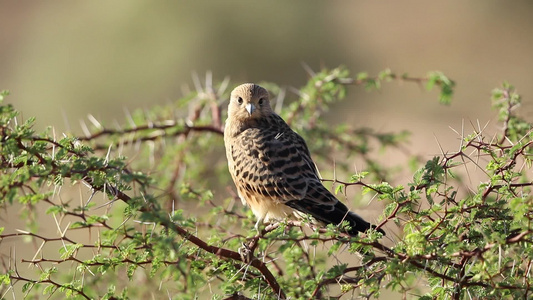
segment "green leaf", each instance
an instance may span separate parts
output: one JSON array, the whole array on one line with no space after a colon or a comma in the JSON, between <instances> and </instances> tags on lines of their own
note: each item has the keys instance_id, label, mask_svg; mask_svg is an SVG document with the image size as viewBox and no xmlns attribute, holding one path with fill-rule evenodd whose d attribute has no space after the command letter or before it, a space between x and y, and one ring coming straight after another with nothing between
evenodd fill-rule
<instances>
[{"instance_id":1,"label":"green leaf","mask_svg":"<svg viewBox=\"0 0 533 300\"><path fill-rule=\"evenodd\" d=\"M344 186L342 185L337 185L335 188L335 194L337 194L342 193L343 189Z\"/></svg>"},{"instance_id":2,"label":"green leaf","mask_svg":"<svg viewBox=\"0 0 533 300\"><path fill-rule=\"evenodd\" d=\"M66 259L72 257L76 251L84 246L83 244L67 244L60 248L59 247L59 251L61 259Z\"/></svg>"},{"instance_id":3,"label":"green leaf","mask_svg":"<svg viewBox=\"0 0 533 300\"><path fill-rule=\"evenodd\" d=\"M11 279L9 274L0 274L0 283L4 285L10 285L11 283Z\"/></svg>"}]
</instances>

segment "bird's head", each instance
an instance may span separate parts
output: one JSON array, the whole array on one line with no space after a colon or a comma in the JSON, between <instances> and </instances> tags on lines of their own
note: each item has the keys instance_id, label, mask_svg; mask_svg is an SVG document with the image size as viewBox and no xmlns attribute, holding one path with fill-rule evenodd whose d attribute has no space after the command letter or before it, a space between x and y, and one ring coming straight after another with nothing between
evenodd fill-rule
<instances>
[{"instance_id":1,"label":"bird's head","mask_svg":"<svg viewBox=\"0 0 533 300\"><path fill-rule=\"evenodd\" d=\"M245 122L252 120L257 120L263 117L265 117L272 113L272 110L270 106L269 97L267 90L260 86L252 83L245 83L237 87L231 92L230 101L228 109L228 116L236 121Z\"/></svg>"}]
</instances>

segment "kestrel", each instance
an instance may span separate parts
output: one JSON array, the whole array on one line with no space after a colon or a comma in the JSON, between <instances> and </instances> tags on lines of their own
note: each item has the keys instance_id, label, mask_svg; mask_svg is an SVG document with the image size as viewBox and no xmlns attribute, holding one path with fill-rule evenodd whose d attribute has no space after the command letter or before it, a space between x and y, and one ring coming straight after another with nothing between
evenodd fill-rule
<instances>
[{"instance_id":1,"label":"kestrel","mask_svg":"<svg viewBox=\"0 0 533 300\"><path fill-rule=\"evenodd\" d=\"M352 212L327 189L323 186L316 166L311 158L308 148L303 138L291 129L285 121L271 109L268 92L260 86L252 83L245 83L235 88L231 93L224 133L224 139L229 170L243 204L249 206L257 218L256 230L262 222L284 219L293 215L300 219L304 214L309 214L319 222L337 225L346 219L351 227L349 234L355 235L359 232L363 232L374 226ZM377 230L384 234L382 229Z\"/></svg>"}]
</instances>

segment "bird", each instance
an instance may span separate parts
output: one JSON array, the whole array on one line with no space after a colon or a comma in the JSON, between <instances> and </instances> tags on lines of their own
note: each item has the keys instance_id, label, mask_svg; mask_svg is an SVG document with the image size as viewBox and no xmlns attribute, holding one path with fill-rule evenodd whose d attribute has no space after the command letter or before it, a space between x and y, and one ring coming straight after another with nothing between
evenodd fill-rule
<instances>
[{"instance_id":1,"label":"bird","mask_svg":"<svg viewBox=\"0 0 533 300\"><path fill-rule=\"evenodd\" d=\"M277 114L271 108L268 90L254 83L245 83L238 86L231 92L228 107L228 115L224 128L224 141L229 171L237 189L238 195L244 205L249 207L257 219L255 229L259 232L260 223L268 223L294 217L301 219L308 215L319 223L338 225L344 221L348 222L350 229L347 233L354 236L361 232L365 232L374 226L355 213L351 211L322 184L319 173L304 139L298 134ZM386 234L382 229L376 229L384 235Z\"/></svg>"}]
</instances>

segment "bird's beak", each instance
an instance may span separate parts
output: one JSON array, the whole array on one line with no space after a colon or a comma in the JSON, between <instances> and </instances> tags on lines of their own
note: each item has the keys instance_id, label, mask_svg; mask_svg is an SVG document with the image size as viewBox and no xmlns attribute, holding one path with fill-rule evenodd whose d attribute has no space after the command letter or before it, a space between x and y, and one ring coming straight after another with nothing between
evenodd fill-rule
<instances>
[{"instance_id":1,"label":"bird's beak","mask_svg":"<svg viewBox=\"0 0 533 300\"><path fill-rule=\"evenodd\" d=\"M249 114L250 115L252 115L253 111L257 110L256 109L255 107L252 103L248 103L245 107Z\"/></svg>"}]
</instances>

